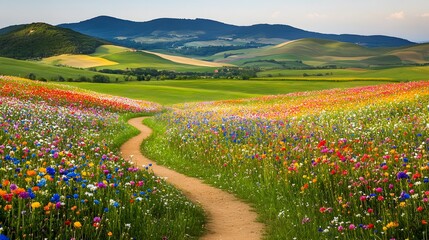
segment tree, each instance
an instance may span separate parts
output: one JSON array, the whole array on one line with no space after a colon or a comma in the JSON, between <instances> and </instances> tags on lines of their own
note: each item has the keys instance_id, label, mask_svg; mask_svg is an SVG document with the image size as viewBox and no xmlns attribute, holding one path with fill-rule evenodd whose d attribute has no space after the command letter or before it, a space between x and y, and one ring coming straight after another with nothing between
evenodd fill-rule
<instances>
[{"instance_id":1,"label":"tree","mask_svg":"<svg viewBox=\"0 0 429 240\"><path fill-rule=\"evenodd\" d=\"M102 75L94 75L93 78L93 82L100 83L108 83L110 82L110 78L108 76Z\"/></svg>"},{"instance_id":2,"label":"tree","mask_svg":"<svg viewBox=\"0 0 429 240\"><path fill-rule=\"evenodd\" d=\"M28 79L32 80L36 80L36 75L33 73L29 73L31 74L28 74L27 78L28 76Z\"/></svg>"}]
</instances>

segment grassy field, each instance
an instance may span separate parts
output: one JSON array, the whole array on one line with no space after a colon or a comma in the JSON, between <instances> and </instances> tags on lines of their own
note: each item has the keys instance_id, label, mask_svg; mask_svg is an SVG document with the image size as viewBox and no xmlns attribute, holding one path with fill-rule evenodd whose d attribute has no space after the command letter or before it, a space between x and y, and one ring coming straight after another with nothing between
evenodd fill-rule
<instances>
[{"instance_id":1,"label":"grassy field","mask_svg":"<svg viewBox=\"0 0 429 240\"><path fill-rule=\"evenodd\" d=\"M110 61L101 57L98 57L86 55L78 55L62 54L64 55L55 56L43 59L42 62L47 64L54 65L60 65L79 68L88 68L100 66L113 65L118 64L118 63Z\"/></svg>"},{"instance_id":2,"label":"grassy field","mask_svg":"<svg viewBox=\"0 0 429 240\"><path fill-rule=\"evenodd\" d=\"M368 48L356 44L317 39L299 39L301 40L291 41L273 46L260 48L244 49L222 52L207 58L207 60L230 63L241 66L246 66L250 63L256 62L263 65L268 60L274 60L278 62L291 61L297 60L305 64L314 66L335 65L345 67L352 67L387 66L400 66L404 64L420 64L429 62L429 44L422 44L410 47L394 48ZM262 65L262 67L280 67L271 65L267 66Z\"/></svg>"},{"instance_id":3,"label":"grassy field","mask_svg":"<svg viewBox=\"0 0 429 240\"><path fill-rule=\"evenodd\" d=\"M170 80L166 81L134 82L127 82L111 84L81 83L63 83L86 89L109 94L132 98L152 101L167 105L187 102L220 100L246 98L267 95L271 95L284 94L292 92L318 90L334 88L344 88L380 84L384 81L352 81L348 82L314 81L310 83L306 81L278 81L274 80L270 81L250 80L251 81L237 80Z\"/></svg>"},{"instance_id":4,"label":"grassy field","mask_svg":"<svg viewBox=\"0 0 429 240\"><path fill-rule=\"evenodd\" d=\"M128 48L111 45L104 45L97 48L95 53L88 55L62 55L44 59L43 62L49 64L61 64L73 67L86 68L95 67L98 69L117 69L124 70L130 68L151 68L163 70L186 71L195 71L199 72L208 71L213 71L213 68L221 66L223 64L209 62L183 57L179 57L143 51L134 51Z\"/></svg>"},{"instance_id":5,"label":"grassy field","mask_svg":"<svg viewBox=\"0 0 429 240\"><path fill-rule=\"evenodd\" d=\"M54 79L58 79L59 75L66 79L70 78L77 79L82 76L90 78L97 73L87 70L72 68L65 67L61 67L45 64L35 61L26 61L0 57L0 75L8 75L24 77L31 73L35 74L37 79L42 77L48 80ZM123 75L106 74L102 74L108 76L113 80L117 78L121 80L123 79Z\"/></svg>"},{"instance_id":6,"label":"grassy field","mask_svg":"<svg viewBox=\"0 0 429 240\"><path fill-rule=\"evenodd\" d=\"M292 41L274 46L252 49L235 50L217 54L210 58L211 60L234 63L239 65L249 61L274 59L278 61L289 60L317 60L321 63L327 63L334 60L351 59L360 60L369 57L376 56L383 52L380 50L366 48L353 44L327 40L315 39L301 39L303 40ZM225 57L225 53L230 56Z\"/></svg>"},{"instance_id":7,"label":"grassy field","mask_svg":"<svg viewBox=\"0 0 429 240\"><path fill-rule=\"evenodd\" d=\"M116 62L119 64L114 65L98 67L98 69L119 69L123 70L129 68L152 68L164 70L187 71L212 71L212 68L177 63L149 53L139 51L139 52L126 51L124 52L119 52L108 55L102 57L110 61Z\"/></svg>"},{"instance_id":8,"label":"grassy field","mask_svg":"<svg viewBox=\"0 0 429 240\"><path fill-rule=\"evenodd\" d=\"M273 77L275 79L286 79L309 80L379 80L400 81L404 81L408 80L412 81L419 80L425 80L429 79L429 66L422 66L420 67L403 67L379 69L376 70L372 69L358 69L354 68L346 69L327 69L305 70L272 70L261 72L257 76L261 78ZM304 74L308 74L308 77L303 77ZM318 77L317 74L322 74L323 76ZM332 74L333 75L327 75L325 74Z\"/></svg>"}]
</instances>

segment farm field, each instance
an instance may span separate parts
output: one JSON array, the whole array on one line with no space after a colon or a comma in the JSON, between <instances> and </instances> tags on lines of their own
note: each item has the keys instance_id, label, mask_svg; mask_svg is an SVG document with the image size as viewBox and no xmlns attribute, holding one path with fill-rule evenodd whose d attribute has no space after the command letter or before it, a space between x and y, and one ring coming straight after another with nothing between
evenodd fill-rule
<instances>
[{"instance_id":1,"label":"farm field","mask_svg":"<svg viewBox=\"0 0 429 240\"><path fill-rule=\"evenodd\" d=\"M89 68L94 67L97 69L115 69L124 70L130 68L150 68L164 70L187 71L195 71L199 72L206 71L212 71L213 68L223 66L219 63L207 62L200 60L182 57L178 57L169 55L143 51L135 51L128 48L112 45L102 45L96 49L95 53L88 55L62 55L43 59L43 63L54 65L59 64L71 67L84 68Z\"/></svg>"},{"instance_id":2,"label":"farm field","mask_svg":"<svg viewBox=\"0 0 429 240\"><path fill-rule=\"evenodd\" d=\"M14 77L0 76L0 207L0 239L174 239L192 239L201 235L203 230L204 216L202 209L190 202L178 191L161 179L153 175L151 166L138 168L119 155L119 147L124 141L136 134L136 130L126 124L126 120L134 116L149 115L162 110L161 105L155 103L99 94L71 87L36 82Z\"/></svg>"},{"instance_id":3,"label":"farm field","mask_svg":"<svg viewBox=\"0 0 429 240\"><path fill-rule=\"evenodd\" d=\"M203 179L212 184L238 195L255 206L263 221L268 227L268 239L427 239L428 214L429 154L429 82L423 81L352 88L293 93L280 96L266 96L250 99L195 103L173 104L173 110L145 121L156 131L153 137L143 145L143 152L153 159L184 173Z\"/></svg>"},{"instance_id":4,"label":"farm field","mask_svg":"<svg viewBox=\"0 0 429 240\"><path fill-rule=\"evenodd\" d=\"M60 76L66 79L70 78L75 79L82 77L92 78L93 75L97 74L101 74L109 77L112 81L117 78L121 80L125 77L121 75L96 73L88 70L80 69L65 67L61 67L45 64L38 61L26 61L0 57L0 74L5 75L10 75L20 77L25 77L32 73L36 76L37 80L42 77L48 80L56 79Z\"/></svg>"},{"instance_id":5,"label":"farm field","mask_svg":"<svg viewBox=\"0 0 429 240\"><path fill-rule=\"evenodd\" d=\"M386 81L346 81L342 82L324 81L311 81L311 83L304 81L293 81L269 80L265 81L257 80L213 80L201 79L199 80L177 80L157 81L127 82L106 84L88 83L61 83L68 85L103 93L144 100L152 101L167 105L189 102L249 98L266 95L274 95L302 91L329 89L333 87L342 88L381 84Z\"/></svg>"},{"instance_id":6,"label":"farm field","mask_svg":"<svg viewBox=\"0 0 429 240\"><path fill-rule=\"evenodd\" d=\"M218 65L217 63L209 63L194 59L169 56L173 59L178 58L181 63L174 62L151 53L141 52L134 52L127 48L110 45L103 45L98 48L94 54L88 55L62 55L46 58L40 61L26 61L0 57L0 74L22 77L26 77L31 73L35 75L37 79L44 78L48 80L58 80L59 76L67 80L70 78L74 80L84 77L91 79L94 75L101 74L109 77L112 82L124 80L125 76L117 74L108 74L91 71L88 68L118 70L124 70L130 68L151 68L161 70L165 70L201 72L213 72L215 66L197 66L205 64L203 63Z\"/></svg>"}]
</instances>

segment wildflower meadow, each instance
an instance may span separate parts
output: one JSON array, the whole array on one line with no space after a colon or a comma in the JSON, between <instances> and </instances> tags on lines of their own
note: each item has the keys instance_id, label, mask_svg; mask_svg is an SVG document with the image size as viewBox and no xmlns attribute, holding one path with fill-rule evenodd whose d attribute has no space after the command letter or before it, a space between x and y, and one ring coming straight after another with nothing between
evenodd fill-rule
<instances>
[{"instance_id":1,"label":"wildflower meadow","mask_svg":"<svg viewBox=\"0 0 429 240\"><path fill-rule=\"evenodd\" d=\"M126 113L143 114L150 114L161 110L161 106L154 103L110 96L16 78L0 76L0 239L170 239L190 239L201 234L204 218L202 210L189 201L180 193L160 178L153 175L150 166L135 166L120 155L118 148L124 133L133 133L125 123Z\"/></svg>"},{"instance_id":2,"label":"wildflower meadow","mask_svg":"<svg viewBox=\"0 0 429 240\"><path fill-rule=\"evenodd\" d=\"M267 239L428 239L429 209L429 82L422 81L353 88L306 92L241 100L181 104L174 106L172 111L159 115L153 120L146 121L156 130L155 137L143 146L144 151L154 159L191 175L201 177L210 183L240 196L254 205L268 227Z\"/></svg>"}]
</instances>

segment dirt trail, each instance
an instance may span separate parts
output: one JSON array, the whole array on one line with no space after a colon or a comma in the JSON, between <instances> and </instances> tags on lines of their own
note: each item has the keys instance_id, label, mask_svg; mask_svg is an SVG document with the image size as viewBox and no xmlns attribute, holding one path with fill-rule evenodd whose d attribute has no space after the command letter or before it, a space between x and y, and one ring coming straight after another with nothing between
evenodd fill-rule
<instances>
[{"instance_id":1,"label":"dirt trail","mask_svg":"<svg viewBox=\"0 0 429 240\"><path fill-rule=\"evenodd\" d=\"M246 240L261 239L264 231L264 225L256 221L257 215L250 206L242 202L232 195L219 189L210 186L195 178L188 177L162 166L156 165L156 163L145 157L140 152L140 148L141 142L151 134L153 130L142 124L143 117L130 119L128 123L142 131L139 135L131 139L121 146L121 150L122 154L126 159L133 155L132 160L138 166L153 164L153 171L157 176L166 177L168 182L179 189L192 201L201 205L205 211L208 217L208 222L206 226L207 233L201 238L205 240Z\"/></svg>"}]
</instances>

